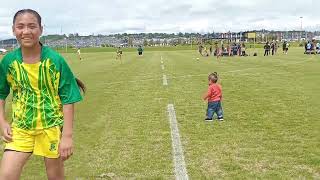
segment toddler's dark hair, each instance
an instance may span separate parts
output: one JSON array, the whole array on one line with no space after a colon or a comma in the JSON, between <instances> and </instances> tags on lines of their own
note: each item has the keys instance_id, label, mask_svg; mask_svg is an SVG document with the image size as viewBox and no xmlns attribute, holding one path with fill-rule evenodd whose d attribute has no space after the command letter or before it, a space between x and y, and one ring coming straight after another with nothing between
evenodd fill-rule
<instances>
[{"instance_id":1,"label":"toddler's dark hair","mask_svg":"<svg viewBox=\"0 0 320 180\"><path fill-rule=\"evenodd\" d=\"M208 80L214 82L212 83L216 83L218 80L218 73L216 72L214 72L210 74L209 73Z\"/></svg>"}]
</instances>

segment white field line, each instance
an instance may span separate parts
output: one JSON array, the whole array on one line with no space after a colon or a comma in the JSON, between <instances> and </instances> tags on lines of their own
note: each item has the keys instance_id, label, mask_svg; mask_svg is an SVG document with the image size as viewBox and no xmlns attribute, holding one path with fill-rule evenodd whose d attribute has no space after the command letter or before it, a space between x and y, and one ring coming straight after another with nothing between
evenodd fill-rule
<instances>
[{"instance_id":1,"label":"white field line","mask_svg":"<svg viewBox=\"0 0 320 180\"><path fill-rule=\"evenodd\" d=\"M163 75L163 85L166 86L168 85L167 78L167 76L165 75Z\"/></svg>"},{"instance_id":2,"label":"white field line","mask_svg":"<svg viewBox=\"0 0 320 180\"><path fill-rule=\"evenodd\" d=\"M185 163L182 145L181 142L179 132L178 125L176 117L175 110L173 104L168 104L167 108L170 124L171 131L172 145L172 149L173 157L174 161L175 173L176 180L187 180L189 179Z\"/></svg>"}]
</instances>

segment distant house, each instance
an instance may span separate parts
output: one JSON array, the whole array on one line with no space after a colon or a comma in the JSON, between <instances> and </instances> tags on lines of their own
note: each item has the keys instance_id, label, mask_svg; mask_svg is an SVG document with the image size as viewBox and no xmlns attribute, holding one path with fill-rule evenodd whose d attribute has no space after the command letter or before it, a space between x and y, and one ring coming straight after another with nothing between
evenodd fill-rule
<instances>
[{"instance_id":1,"label":"distant house","mask_svg":"<svg viewBox=\"0 0 320 180\"><path fill-rule=\"evenodd\" d=\"M320 36L316 36L312 39L319 41L320 41Z\"/></svg>"},{"instance_id":2,"label":"distant house","mask_svg":"<svg viewBox=\"0 0 320 180\"><path fill-rule=\"evenodd\" d=\"M0 54L4 54L8 51L6 49L0 49Z\"/></svg>"}]
</instances>

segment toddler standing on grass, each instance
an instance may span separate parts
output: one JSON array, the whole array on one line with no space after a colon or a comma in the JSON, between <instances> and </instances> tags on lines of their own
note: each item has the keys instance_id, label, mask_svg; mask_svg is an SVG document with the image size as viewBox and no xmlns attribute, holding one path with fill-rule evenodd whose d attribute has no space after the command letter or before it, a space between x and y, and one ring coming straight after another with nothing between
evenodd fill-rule
<instances>
[{"instance_id":1,"label":"toddler standing on grass","mask_svg":"<svg viewBox=\"0 0 320 180\"><path fill-rule=\"evenodd\" d=\"M208 105L207 112L205 120L208 121L213 121L213 116L215 112L217 114L217 118L219 121L223 121L223 112L221 103L222 97L222 90L221 85L217 83L218 79L218 75L217 72L215 72L210 74L209 73L208 79L209 85L207 93L203 95L203 99L208 101Z\"/></svg>"}]
</instances>

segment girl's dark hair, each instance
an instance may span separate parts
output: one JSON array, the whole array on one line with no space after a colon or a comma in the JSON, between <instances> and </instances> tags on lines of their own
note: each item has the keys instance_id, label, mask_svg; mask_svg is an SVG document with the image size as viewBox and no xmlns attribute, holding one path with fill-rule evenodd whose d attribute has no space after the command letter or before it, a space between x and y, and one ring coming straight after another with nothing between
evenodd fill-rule
<instances>
[{"instance_id":1,"label":"girl's dark hair","mask_svg":"<svg viewBox=\"0 0 320 180\"><path fill-rule=\"evenodd\" d=\"M15 23L17 16L27 13L33 14L37 19L39 26L41 26L41 17L38 12L34 11L36 10L28 9L23 9L18 11L17 11L14 16L13 20L13 24Z\"/></svg>"},{"instance_id":2,"label":"girl's dark hair","mask_svg":"<svg viewBox=\"0 0 320 180\"><path fill-rule=\"evenodd\" d=\"M216 83L218 80L218 76L217 72L212 72L214 73L209 74L208 79L209 80L213 82L214 83Z\"/></svg>"},{"instance_id":3,"label":"girl's dark hair","mask_svg":"<svg viewBox=\"0 0 320 180\"><path fill-rule=\"evenodd\" d=\"M75 79L80 90L84 93L86 92L86 86L85 85L80 79L76 78Z\"/></svg>"},{"instance_id":4,"label":"girl's dark hair","mask_svg":"<svg viewBox=\"0 0 320 180\"><path fill-rule=\"evenodd\" d=\"M27 13L33 14L36 18L38 22L39 26L41 26L41 17L37 11L30 9L23 9L18 11L17 11L14 16L13 21L13 25L15 22L17 17L20 15ZM75 77L78 87L79 85L80 90L84 93L86 92L86 88L84 84L80 79L76 78Z\"/></svg>"}]
</instances>

